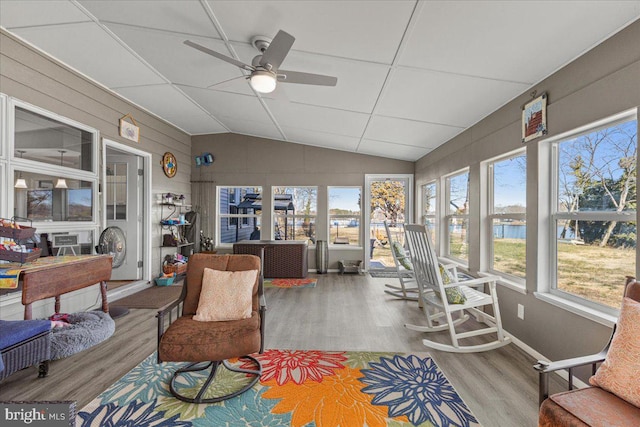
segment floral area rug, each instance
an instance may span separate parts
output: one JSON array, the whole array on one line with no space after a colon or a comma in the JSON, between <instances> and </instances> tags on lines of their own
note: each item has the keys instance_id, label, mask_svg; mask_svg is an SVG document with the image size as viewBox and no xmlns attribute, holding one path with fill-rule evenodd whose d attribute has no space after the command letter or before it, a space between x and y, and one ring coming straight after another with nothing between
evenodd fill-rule
<instances>
[{"instance_id":1,"label":"floral area rug","mask_svg":"<svg viewBox=\"0 0 640 427\"><path fill-rule=\"evenodd\" d=\"M275 278L271 279L264 279L264 288L311 288L316 287L317 283L317 279L313 278L306 278L302 279L292 278Z\"/></svg>"},{"instance_id":2,"label":"floral area rug","mask_svg":"<svg viewBox=\"0 0 640 427\"><path fill-rule=\"evenodd\" d=\"M262 363L262 374L259 382L251 389L237 397L216 404L189 404L175 398L169 393L168 385L173 371L185 364L179 363L157 364L155 352L90 403L77 414L78 426L194 426L198 427L225 426L305 426L309 427L358 426L381 427L422 426L480 426L477 420L427 353L403 354L382 352L309 351L295 350L267 350L261 355L254 355ZM220 395L239 388L247 378L242 374L234 374L222 369L206 396ZM196 394L206 375L193 376L179 383L179 392ZM236 360L237 365L245 365L241 360Z\"/></svg>"}]
</instances>

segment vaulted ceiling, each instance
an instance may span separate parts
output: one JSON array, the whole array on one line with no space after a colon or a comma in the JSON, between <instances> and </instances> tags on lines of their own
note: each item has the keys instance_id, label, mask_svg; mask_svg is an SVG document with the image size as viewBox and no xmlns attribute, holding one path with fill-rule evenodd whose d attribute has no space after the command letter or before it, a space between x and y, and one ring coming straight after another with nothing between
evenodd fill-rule
<instances>
[{"instance_id":1,"label":"vaulted ceiling","mask_svg":"<svg viewBox=\"0 0 640 427\"><path fill-rule=\"evenodd\" d=\"M27 1L1 0L0 5L0 26L124 97L192 135L231 132L354 152L414 161L433 150L630 23L640 18L640 1L271 1L121 1L71 0ZM249 41L256 35L274 36L281 28L297 38L281 68L337 76L337 87L279 83L273 94L254 93L239 68L184 45L186 38L248 64L258 52Z\"/></svg>"}]
</instances>

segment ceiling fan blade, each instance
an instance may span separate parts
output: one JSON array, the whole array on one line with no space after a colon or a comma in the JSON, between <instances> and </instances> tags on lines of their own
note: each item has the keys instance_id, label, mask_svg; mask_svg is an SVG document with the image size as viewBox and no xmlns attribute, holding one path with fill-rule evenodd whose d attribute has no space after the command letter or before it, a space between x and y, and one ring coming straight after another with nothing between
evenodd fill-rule
<instances>
[{"instance_id":1,"label":"ceiling fan blade","mask_svg":"<svg viewBox=\"0 0 640 427\"><path fill-rule=\"evenodd\" d=\"M288 83L308 84L313 85L332 86L336 86L337 82L337 77L302 72L279 70L277 75L278 81Z\"/></svg>"},{"instance_id":2,"label":"ceiling fan blade","mask_svg":"<svg viewBox=\"0 0 640 427\"><path fill-rule=\"evenodd\" d=\"M189 40L185 40L184 44L191 47L210 55L248 71L252 71L255 69L249 65L235 59L212 50L208 48L197 43L193 42Z\"/></svg>"},{"instance_id":3,"label":"ceiling fan blade","mask_svg":"<svg viewBox=\"0 0 640 427\"><path fill-rule=\"evenodd\" d=\"M271 65L271 69L277 70L285 58L292 46L295 40L293 36L284 31L280 30L272 41L269 46L263 54L259 64L264 67L268 64Z\"/></svg>"}]
</instances>

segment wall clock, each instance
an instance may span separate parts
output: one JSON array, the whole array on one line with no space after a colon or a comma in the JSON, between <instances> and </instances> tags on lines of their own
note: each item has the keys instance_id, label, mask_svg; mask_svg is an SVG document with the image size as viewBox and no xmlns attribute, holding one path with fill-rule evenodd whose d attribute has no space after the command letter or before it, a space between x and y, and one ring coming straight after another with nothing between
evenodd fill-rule
<instances>
[{"instance_id":1,"label":"wall clock","mask_svg":"<svg viewBox=\"0 0 640 427\"><path fill-rule=\"evenodd\" d=\"M176 175L177 169L177 161L174 155L170 152L166 152L163 156L161 164L164 172L167 177L172 178Z\"/></svg>"}]
</instances>

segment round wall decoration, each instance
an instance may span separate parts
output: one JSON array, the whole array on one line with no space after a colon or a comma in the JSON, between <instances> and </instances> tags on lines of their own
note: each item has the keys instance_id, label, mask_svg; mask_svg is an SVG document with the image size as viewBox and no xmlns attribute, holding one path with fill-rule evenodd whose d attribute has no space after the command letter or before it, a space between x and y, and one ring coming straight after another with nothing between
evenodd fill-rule
<instances>
[{"instance_id":1,"label":"round wall decoration","mask_svg":"<svg viewBox=\"0 0 640 427\"><path fill-rule=\"evenodd\" d=\"M167 177L171 178L175 176L177 171L177 161L174 155L170 152L166 152L163 156L161 163L165 174Z\"/></svg>"}]
</instances>

